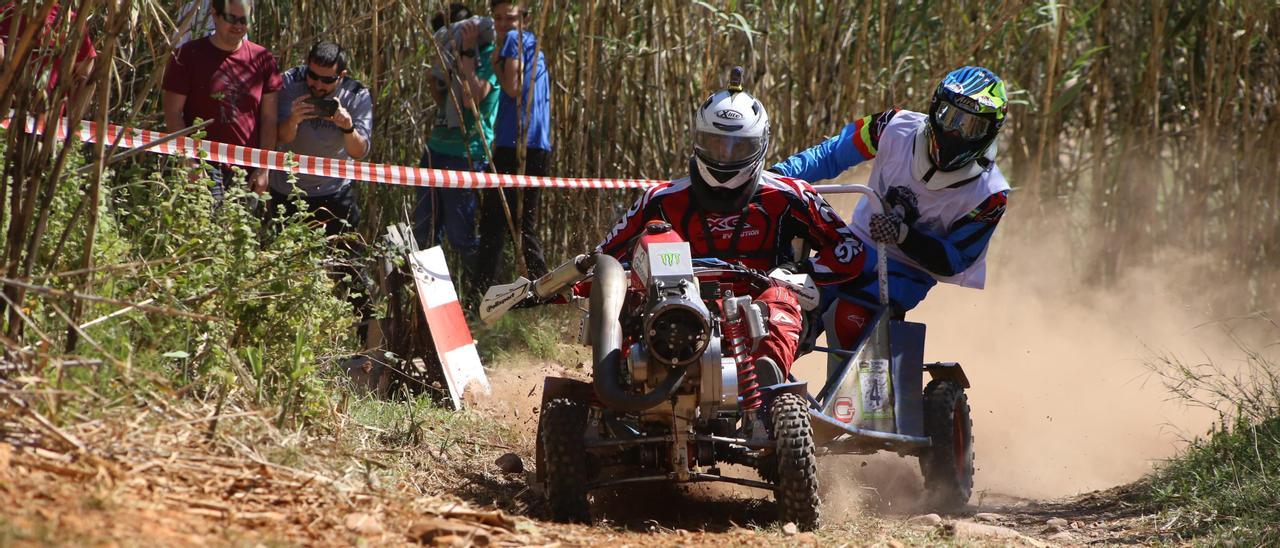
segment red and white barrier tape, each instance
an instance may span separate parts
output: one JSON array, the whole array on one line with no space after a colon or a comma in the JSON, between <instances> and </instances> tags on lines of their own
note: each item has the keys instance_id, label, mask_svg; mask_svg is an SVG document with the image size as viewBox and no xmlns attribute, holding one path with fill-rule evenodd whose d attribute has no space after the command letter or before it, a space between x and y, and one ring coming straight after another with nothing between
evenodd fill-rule
<instances>
[{"instance_id":1,"label":"red and white barrier tape","mask_svg":"<svg viewBox=\"0 0 1280 548\"><path fill-rule=\"evenodd\" d=\"M336 177L375 183L409 186L476 189L512 188L617 189L643 189L666 181L634 179L542 177L408 167L301 155L258 149L184 137L149 148L147 152L192 158L202 158L211 162L329 177ZM107 144L119 142L121 148L140 148L165 138L167 133L123 127L109 124L106 131ZM97 126L95 122L84 121L79 124L78 138L86 142L94 142ZM43 133L44 128L28 117L26 125L28 132ZM58 139L66 139L68 126L66 118L59 120ZM0 122L0 127L8 128L12 122L10 118ZM289 165L290 155L295 165Z\"/></svg>"}]
</instances>

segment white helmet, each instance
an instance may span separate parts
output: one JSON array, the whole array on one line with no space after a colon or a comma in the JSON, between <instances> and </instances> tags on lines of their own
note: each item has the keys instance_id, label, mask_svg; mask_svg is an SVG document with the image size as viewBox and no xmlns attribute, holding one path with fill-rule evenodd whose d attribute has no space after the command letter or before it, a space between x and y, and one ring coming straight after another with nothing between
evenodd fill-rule
<instances>
[{"instance_id":1,"label":"white helmet","mask_svg":"<svg viewBox=\"0 0 1280 548\"><path fill-rule=\"evenodd\" d=\"M693 127L694 154L691 163L691 176L693 196L704 209L720 212L738 211L745 207L758 187L769 139L769 125L768 116L760 102L742 90L742 68L734 69L728 89L716 92L706 99L697 110Z\"/></svg>"}]
</instances>

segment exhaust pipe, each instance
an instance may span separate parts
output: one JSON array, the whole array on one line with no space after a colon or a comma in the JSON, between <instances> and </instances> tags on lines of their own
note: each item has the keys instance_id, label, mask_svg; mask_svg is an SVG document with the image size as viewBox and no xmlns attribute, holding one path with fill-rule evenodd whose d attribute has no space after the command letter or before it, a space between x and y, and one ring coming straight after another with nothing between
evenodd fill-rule
<instances>
[{"instance_id":1,"label":"exhaust pipe","mask_svg":"<svg viewBox=\"0 0 1280 548\"><path fill-rule=\"evenodd\" d=\"M589 330L593 351L593 385L597 396L606 407L623 412L640 412L656 406L669 399L687 375L687 367L671 373L661 385L649 392L641 395L628 393L621 385L622 330L619 318L624 303L627 285L626 274L618 260L608 254L598 253L595 258L594 275L590 297Z\"/></svg>"}]
</instances>

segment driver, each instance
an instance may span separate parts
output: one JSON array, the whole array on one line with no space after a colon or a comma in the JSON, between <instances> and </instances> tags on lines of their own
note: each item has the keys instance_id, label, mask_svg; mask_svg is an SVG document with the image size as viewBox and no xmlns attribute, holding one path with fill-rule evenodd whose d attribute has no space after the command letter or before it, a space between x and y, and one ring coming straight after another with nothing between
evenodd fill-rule
<instances>
[{"instance_id":1,"label":"driver","mask_svg":"<svg viewBox=\"0 0 1280 548\"><path fill-rule=\"evenodd\" d=\"M981 289L985 282L985 254L989 242L1005 210L1010 187L996 165L996 138L1008 115L1004 82L989 70L979 67L964 67L948 73L935 90L927 114L894 109L861 118L847 125L841 133L772 167L771 172L812 181L829 179L864 161L875 159L868 184L884 198L888 212L872 215L865 199L856 208L852 227L859 236L887 243L890 301L896 311L904 312L915 307L938 281ZM828 307L823 319L828 332L836 334L836 346L847 349L856 343L878 299L875 281L868 284L849 284L851 291ZM867 269L874 269L875 261L868 261Z\"/></svg>"},{"instance_id":2,"label":"driver","mask_svg":"<svg viewBox=\"0 0 1280 548\"><path fill-rule=\"evenodd\" d=\"M777 268L810 275L818 285L850 281L861 273L866 258L863 243L812 186L802 180L782 176L762 170L770 137L768 116L761 103L742 89L737 73L732 84L708 97L697 109L693 126L694 153L689 161L689 176L649 188L631 207L595 250L629 261L634 241L650 221L663 221L688 242L695 257L714 258L765 272ZM792 290L777 285L752 297L767 306L767 334L753 356L760 387L783 382L795 359L802 325L802 310ZM817 254L797 263L792 244L796 238L805 241Z\"/></svg>"}]
</instances>

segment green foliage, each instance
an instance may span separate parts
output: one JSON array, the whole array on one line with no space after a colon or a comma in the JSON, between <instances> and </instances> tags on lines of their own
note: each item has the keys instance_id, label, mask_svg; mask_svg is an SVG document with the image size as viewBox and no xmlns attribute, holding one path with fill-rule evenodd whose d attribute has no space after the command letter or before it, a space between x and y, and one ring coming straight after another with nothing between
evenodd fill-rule
<instances>
[{"instance_id":1,"label":"green foliage","mask_svg":"<svg viewBox=\"0 0 1280 548\"><path fill-rule=\"evenodd\" d=\"M1194 441L1182 455L1164 465L1147 480L1146 493L1147 500L1164 511L1162 521L1184 538L1211 539L1216 542L1230 541L1259 546L1280 544L1280 474L1280 363L1231 333L1245 357L1240 363L1227 366L1211 363L1190 365L1171 357L1162 357L1155 368L1172 392L1188 403L1224 412L1222 423L1204 438ZM1280 326L1263 315L1264 324L1274 333L1280 333ZM1229 412L1235 419L1224 418Z\"/></svg>"},{"instance_id":2,"label":"green foliage","mask_svg":"<svg viewBox=\"0 0 1280 548\"><path fill-rule=\"evenodd\" d=\"M1148 495L1150 501L1165 510L1163 521L1186 537L1238 542L1242 545L1259 546L1280 544L1280 531L1275 528L1280 522L1280 416L1255 424L1242 419L1232 425L1224 424L1205 439L1196 442L1179 458L1169 463L1150 479Z\"/></svg>"},{"instance_id":3,"label":"green foliage","mask_svg":"<svg viewBox=\"0 0 1280 548\"><path fill-rule=\"evenodd\" d=\"M509 428L490 418L467 410L458 412L440 406L428 395L398 401L367 398L357 398L350 402L347 411L348 416L357 423L378 431L381 443L393 447L412 447L427 444L443 452L451 448L481 440L508 441L514 438L514 434Z\"/></svg>"},{"instance_id":4,"label":"green foliage","mask_svg":"<svg viewBox=\"0 0 1280 548\"><path fill-rule=\"evenodd\" d=\"M483 361L490 364L501 362L516 354L526 354L539 359L550 361L562 361L572 357L566 341L576 337L580 315L577 310L563 306L546 306L537 308L514 310L500 318L494 325L476 330L477 347Z\"/></svg>"},{"instance_id":5,"label":"green foliage","mask_svg":"<svg viewBox=\"0 0 1280 548\"><path fill-rule=\"evenodd\" d=\"M350 305L336 297L326 267L334 253L319 228L306 224L303 212L282 221L277 228L265 226L255 211L255 198L244 190L243 176L234 181L223 203L215 205L207 177L191 178L185 169L159 170L153 162L131 165L115 178L121 184L104 190L94 254L97 274L88 282L89 292L127 302L142 302L174 312L130 312L86 328L85 333L98 342L91 354L149 372L151 382L211 395L242 392L253 404L277 406L277 425L314 416L328 397L321 367L350 352L355 322ZM79 258L73 211L82 195L77 178L68 177L60 184L50 217L50 232L56 234L73 224L64 254L44 261L46 271L67 269L70 265L62 255ZM47 333L60 333L66 326L52 308L53 301L32 299L32 317ZM48 274L49 284L69 290L83 290L84 277ZM85 318L105 316L123 307L96 303L85 308ZM125 388L110 378L108 385Z\"/></svg>"}]
</instances>

